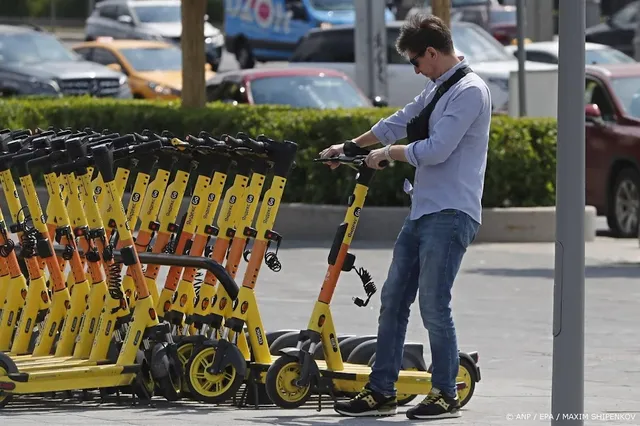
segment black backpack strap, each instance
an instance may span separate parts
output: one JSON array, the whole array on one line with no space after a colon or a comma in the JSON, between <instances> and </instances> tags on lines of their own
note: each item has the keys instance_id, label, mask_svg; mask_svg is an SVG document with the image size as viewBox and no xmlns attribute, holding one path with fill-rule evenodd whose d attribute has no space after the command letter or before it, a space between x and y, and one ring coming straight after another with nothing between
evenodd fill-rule
<instances>
[{"instance_id":1,"label":"black backpack strap","mask_svg":"<svg viewBox=\"0 0 640 426\"><path fill-rule=\"evenodd\" d=\"M456 70L452 76L450 77L438 87L434 96L426 107L415 117L407 124L407 139L412 142L429 138L429 119L437 103L444 94L454 85L462 79L466 75L473 72L469 66L463 66Z\"/></svg>"}]
</instances>

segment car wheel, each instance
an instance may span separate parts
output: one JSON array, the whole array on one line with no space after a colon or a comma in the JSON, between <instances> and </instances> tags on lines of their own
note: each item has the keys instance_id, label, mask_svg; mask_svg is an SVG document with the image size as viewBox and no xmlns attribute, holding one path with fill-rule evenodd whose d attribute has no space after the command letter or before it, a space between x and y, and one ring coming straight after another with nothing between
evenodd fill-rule
<instances>
[{"instance_id":1,"label":"car wheel","mask_svg":"<svg viewBox=\"0 0 640 426\"><path fill-rule=\"evenodd\" d=\"M610 196L610 206L607 217L608 225L615 236L625 238L638 238L640 203L640 173L634 168L625 168L617 174Z\"/></svg>"}]
</instances>

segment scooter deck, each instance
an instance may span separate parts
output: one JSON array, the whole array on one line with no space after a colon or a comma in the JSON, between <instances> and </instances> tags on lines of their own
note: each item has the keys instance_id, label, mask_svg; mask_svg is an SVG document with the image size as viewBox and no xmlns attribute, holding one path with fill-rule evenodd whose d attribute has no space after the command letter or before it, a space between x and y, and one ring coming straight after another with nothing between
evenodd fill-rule
<instances>
[{"instance_id":1,"label":"scooter deck","mask_svg":"<svg viewBox=\"0 0 640 426\"><path fill-rule=\"evenodd\" d=\"M65 360L64 358L55 358L45 363L16 363L16 365L21 372L47 371L70 367L86 367L113 364L113 362L108 360L101 360L97 361L85 359L73 358L70 357Z\"/></svg>"},{"instance_id":2,"label":"scooter deck","mask_svg":"<svg viewBox=\"0 0 640 426\"><path fill-rule=\"evenodd\" d=\"M371 366L343 362L344 369L340 371L335 371L329 370L325 360L316 360L315 362L322 376L333 379L335 390L346 392L359 392L368 381L371 370ZM431 374L425 371L405 370L401 370L396 384L397 392L401 394L424 395L428 394L431 389ZM457 377L457 385L458 391L467 387L463 377ZM271 360L272 365L279 357L272 355ZM268 368L268 365L261 365L257 368Z\"/></svg>"},{"instance_id":3,"label":"scooter deck","mask_svg":"<svg viewBox=\"0 0 640 426\"><path fill-rule=\"evenodd\" d=\"M0 378L0 382L6 390L8 382L16 386L13 390L9 389L9 393L20 394L27 394L69 390L75 390L114 387L130 385L141 365L122 365L111 364L109 365L98 365L82 367L61 368L45 371L9 373L7 381L7 376Z\"/></svg>"}]
</instances>

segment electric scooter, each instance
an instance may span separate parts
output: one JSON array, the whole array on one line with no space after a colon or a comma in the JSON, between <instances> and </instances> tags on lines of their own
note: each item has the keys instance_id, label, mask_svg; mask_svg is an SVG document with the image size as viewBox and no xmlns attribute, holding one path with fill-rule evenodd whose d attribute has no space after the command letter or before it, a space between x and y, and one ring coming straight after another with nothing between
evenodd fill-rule
<instances>
[{"instance_id":1,"label":"electric scooter","mask_svg":"<svg viewBox=\"0 0 640 426\"><path fill-rule=\"evenodd\" d=\"M327 393L333 396L338 392L349 394L356 393L366 384L375 358L375 341L369 340L361 344L362 350L370 354L369 362L363 365L343 361L336 338L337 334L330 310L330 303L341 272L354 269L355 256L348 251L364 204L367 191L375 171L365 165L364 160L369 151L350 141L344 144L344 155L338 157L316 160L324 162L338 161L353 166L358 172L354 191L350 197L344 222L338 227L328 258L328 269L306 330L300 332L297 346L280 350L280 356L268 367L265 382L266 392L271 401L281 408L294 408L302 406L313 393ZM415 353L405 351L402 368L396 386L399 394L406 399L429 392L431 377L422 357L417 358ZM457 384L461 407L466 405L473 394L476 382L480 380L477 352L468 353L460 352L460 365ZM420 371L404 369L410 363L417 366ZM369 284L368 298L372 296L375 286ZM355 303L364 306L368 300ZM308 347L303 348L303 343L309 341ZM322 351L322 360L316 355Z\"/></svg>"},{"instance_id":2,"label":"electric scooter","mask_svg":"<svg viewBox=\"0 0 640 426\"><path fill-rule=\"evenodd\" d=\"M209 403L219 403L225 401L235 395L246 378L247 363L254 360L270 362L269 346L258 310L254 289L263 258L273 270L280 270L276 252L267 253L268 248L273 241L279 248L281 236L272 229L284 190L287 177L294 163L297 147L292 141L277 142L262 136L254 140L241 133L238 138L225 137L232 144L249 146L253 152L261 155L265 160L263 164L271 163L273 177L270 187L266 192L256 222L256 228L252 227L253 220L260 191L254 192L250 186L245 195L247 206L237 223L226 268L234 277L240 262L234 260L239 257L246 246L248 237L254 239L245 278L236 303L228 307L220 297L220 303L212 304L211 314L220 325L212 329L220 331L219 338L202 339L195 345L186 369L185 377L191 394L197 400ZM253 165L252 185L256 180L261 187L268 170L263 165ZM248 339L250 343L250 348L246 345ZM237 236L242 236L239 242Z\"/></svg>"},{"instance_id":3,"label":"electric scooter","mask_svg":"<svg viewBox=\"0 0 640 426\"><path fill-rule=\"evenodd\" d=\"M165 326L159 323L147 290L137 254L132 246L132 237L121 202L117 197L117 189L114 182L113 159L115 155L127 155L131 149L119 150L102 145L92 149L92 158L102 175L110 202L120 207L114 211L120 237L124 246L121 252L124 264L134 269L137 289L139 296L137 310L138 314L133 319L126 336L120 355L115 363L106 363L99 365L69 367L31 373L21 373L9 355L0 354L0 368L7 375L0 378L0 389L3 393L3 400L0 404L6 405L14 394L43 393L64 390L103 388L129 386L136 378L136 374L140 371L141 365L135 363L140 344L156 347L172 337L165 332ZM99 333L109 332L102 320L98 325ZM167 370L165 377L180 379ZM163 364L170 365L166 359L164 363L154 363L159 370ZM152 142L152 147L161 147L160 143ZM32 157L37 157L40 152L36 151ZM149 150L150 146L139 145Z\"/></svg>"}]
</instances>

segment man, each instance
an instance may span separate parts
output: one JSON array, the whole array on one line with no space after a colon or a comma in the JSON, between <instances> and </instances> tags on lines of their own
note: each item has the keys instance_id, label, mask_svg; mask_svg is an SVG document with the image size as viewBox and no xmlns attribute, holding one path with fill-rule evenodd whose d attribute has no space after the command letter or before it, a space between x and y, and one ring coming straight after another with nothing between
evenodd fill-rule
<instances>
[{"instance_id":1,"label":"man","mask_svg":"<svg viewBox=\"0 0 640 426\"><path fill-rule=\"evenodd\" d=\"M450 306L452 286L467 248L473 241L481 222L481 206L491 118L491 102L489 90L483 80L471 71L463 57L456 57L450 31L438 17L416 15L403 24L396 45L397 50L408 57L416 72L429 79L423 92L401 110L377 123L371 130L352 140L359 146L364 147L380 142L386 147L370 151L366 161L368 166L377 169L382 160L407 162L416 168L410 212L397 238L387 279L382 288L376 357L368 383L359 395L347 402L338 402L334 408L338 413L349 416L392 415L397 413L395 384L401 367L405 337L411 306L419 292L419 308L424 325L428 332L432 362L432 391L421 403L406 412L410 419L459 417L459 402L456 390L456 378L459 366L457 340ZM344 153L342 144L326 148L320 155L325 158ZM393 146L395 142L407 137L409 145ZM429 104L437 94L435 106Z\"/></svg>"}]
</instances>

